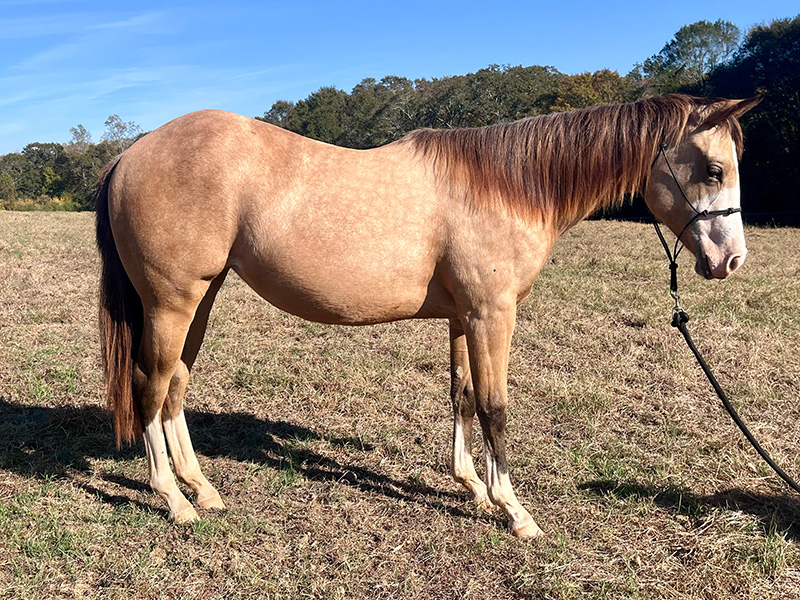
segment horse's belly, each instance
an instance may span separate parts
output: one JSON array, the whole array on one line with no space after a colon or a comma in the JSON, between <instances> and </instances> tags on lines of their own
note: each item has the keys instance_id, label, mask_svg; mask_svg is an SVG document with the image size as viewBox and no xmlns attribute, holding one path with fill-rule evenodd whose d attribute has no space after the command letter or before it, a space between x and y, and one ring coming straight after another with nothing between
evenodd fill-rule
<instances>
[{"instance_id":1,"label":"horse's belly","mask_svg":"<svg viewBox=\"0 0 800 600\"><path fill-rule=\"evenodd\" d=\"M271 263L258 265L234 262L233 268L247 284L266 300L280 309L305 319L322 323L358 325L392 321L415 317L446 316L450 311L445 308L449 303L446 295L432 279L433 267L422 269L413 277L405 269L395 272L376 269L350 267L345 264L335 265L336 261L311 265L286 265Z\"/></svg>"}]
</instances>

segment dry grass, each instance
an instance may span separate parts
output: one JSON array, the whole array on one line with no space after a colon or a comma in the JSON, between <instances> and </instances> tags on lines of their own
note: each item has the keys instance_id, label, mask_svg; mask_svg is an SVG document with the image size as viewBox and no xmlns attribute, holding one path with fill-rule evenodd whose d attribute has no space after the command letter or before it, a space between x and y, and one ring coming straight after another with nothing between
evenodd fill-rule
<instances>
[{"instance_id":1,"label":"dry grass","mask_svg":"<svg viewBox=\"0 0 800 600\"><path fill-rule=\"evenodd\" d=\"M646 225L586 222L564 236L519 315L511 368L510 446L512 477L520 496L549 537L523 543L506 534L502 518L479 512L447 475L450 428L445 323L413 322L363 328L337 328L302 322L270 308L233 275L221 292L189 391L188 416L201 463L231 509L188 528L168 523L161 502L148 491L142 445L116 452L108 414L101 408L95 313L97 266L90 214L0 214L0 598L654 598L800 598L800 500L766 470L723 412L676 331L668 326L667 270L656 239ZM796 229L749 229L751 255L742 273L725 282L704 282L692 274L687 256L680 275L694 336L757 436L787 471L800 475L797 435L800 370L800 238Z\"/></svg>"}]
</instances>

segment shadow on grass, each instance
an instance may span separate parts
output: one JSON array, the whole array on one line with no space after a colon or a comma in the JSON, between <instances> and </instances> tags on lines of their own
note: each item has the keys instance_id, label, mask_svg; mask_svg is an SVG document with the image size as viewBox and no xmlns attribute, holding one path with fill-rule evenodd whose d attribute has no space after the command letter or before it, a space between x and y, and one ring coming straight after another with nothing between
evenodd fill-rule
<instances>
[{"instance_id":1,"label":"shadow on grass","mask_svg":"<svg viewBox=\"0 0 800 600\"><path fill-rule=\"evenodd\" d=\"M334 437L285 421L263 420L246 413L206 413L187 410L186 417L196 451L211 458L223 457L267 466L277 470L291 470L310 480L342 483L366 492L426 505L446 513L471 518L475 517L447 501L463 502L464 497L449 491L436 489L414 479L402 480L359 466L343 464L330 456L304 447L304 442L325 441L332 452L371 452L373 447L356 438ZM142 443L116 450L110 414L100 407L40 407L14 403L0 396L0 468L26 476L45 478L52 477L74 479L79 487L113 505L126 501L141 504L127 496L112 495L84 482L77 481L75 475L91 474L90 459L132 460L145 456ZM137 492L149 492L149 485L121 476L105 473L104 480Z\"/></svg>"},{"instance_id":2,"label":"shadow on grass","mask_svg":"<svg viewBox=\"0 0 800 600\"><path fill-rule=\"evenodd\" d=\"M779 532L792 541L800 541L800 497L781 494L771 495L754 493L738 488L722 491L709 495L699 495L686 488L671 486L657 487L629 481L619 481L607 479L582 483L577 488L599 496L623 499L646 499L665 510L695 519L703 517L712 509L736 510L753 515L758 519L759 526L766 535Z\"/></svg>"}]
</instances>

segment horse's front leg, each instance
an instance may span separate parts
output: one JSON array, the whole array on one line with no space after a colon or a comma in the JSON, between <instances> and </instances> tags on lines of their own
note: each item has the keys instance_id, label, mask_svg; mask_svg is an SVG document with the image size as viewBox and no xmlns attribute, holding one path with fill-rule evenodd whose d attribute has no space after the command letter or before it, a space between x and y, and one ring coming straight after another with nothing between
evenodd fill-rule
<instances>
[{"instance_id":1,"label":"horse's front leg","mask_svg":"<svg viewBox=\"0 0 800 600\"><path fill-rule=\"evenodd\" d=\"M487 488L484 482L477 475L474 466L472 452L473 424L476 410L474 390L472 383L466 337L461 322L455 319L450 321L450 364L451 386L450 393L454 417L451 473L455 481L461 484L472 493L473 500L485 509L490 509L492 505L488 498Z\"/></svg>"},{"instance_id":2,"label":"horse's front leg","mask_svg":"<svg viewBox=\"0 0 800 600\"><path fill-rule=\"evenodd\" d=\"M516 536L526 538L539 536L543 534L528 512L518 501L510 483L506 454L507 391L507 375L511 338L515 322L516 306L473 310L462 319L467 338L477 412L483 433L488 495L492 503L503 509L509 519L509 529Z\"/></svg>"}]
</instances>

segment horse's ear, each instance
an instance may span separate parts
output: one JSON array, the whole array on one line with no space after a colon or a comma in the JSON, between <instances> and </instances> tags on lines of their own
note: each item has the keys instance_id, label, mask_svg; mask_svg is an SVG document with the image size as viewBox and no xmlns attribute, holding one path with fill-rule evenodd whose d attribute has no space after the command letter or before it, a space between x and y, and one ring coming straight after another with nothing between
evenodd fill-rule
<instances>
[{"instance_id":1,"label":"horse's ear","mask_svg":"<svg viewBox=\"0 0 800 600\"><path fill-rule=\"evenodd\" d=\"M740 100L721 100L708 106L703 110L700 125L704 127L713 127L722 123L731 118L737 119L761 102L763 96L757 95L751 98Z\"/></svg>"}]
</instances>

